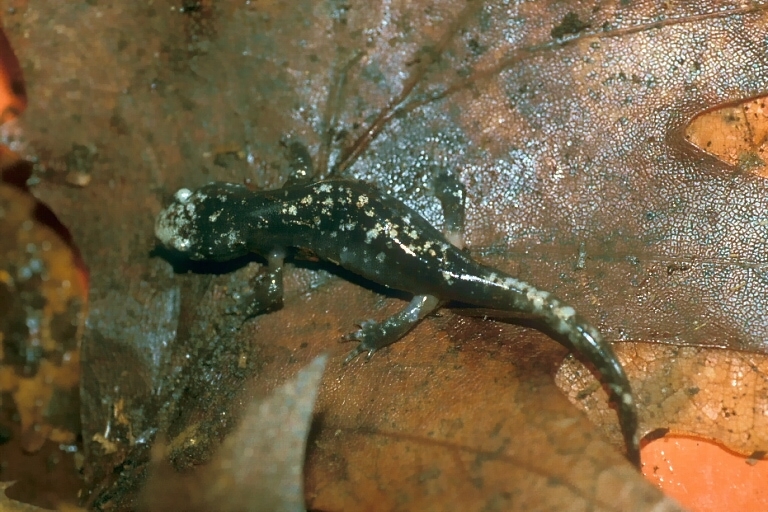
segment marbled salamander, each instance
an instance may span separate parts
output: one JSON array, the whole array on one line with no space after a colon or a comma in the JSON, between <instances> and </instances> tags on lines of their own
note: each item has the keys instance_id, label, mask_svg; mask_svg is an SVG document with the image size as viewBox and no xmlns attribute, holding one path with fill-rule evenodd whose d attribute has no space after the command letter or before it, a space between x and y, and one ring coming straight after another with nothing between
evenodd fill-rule
<instances>
[{"instance_id":1,"label":"marbled salamander","mask_svg":"<svg viewBox=\"0 0 768 512\"><path fill-rule=\"evenodd\" d=\"M252 191L243 185L228 183L211 183L195 191L180 189L175 195L175 201L159 214L155 228L156 237L166 246L196 260L227 260L252 252L266 256L271 266L281 266L285 247L301 248L377 283L414 294L414 298L404 310L381 322L366 322L349 337L360 342L347 361L365 351L370 356L373 352L398 340L422 319L447 301L457 301L485 308L532 313L568 339L574 348L595 366L607 385L618 410L619 421L627 447L628 457L635 465L639 465L639 444L637 436L637 414L629 382L617 357L595 328L579 316L574 309L546 292L500 271L477 262L453 245L420 215L399 201L366 184L348 180L334 179L311 183L291 184L272 191Z\"/></svg>"}]
</instances>

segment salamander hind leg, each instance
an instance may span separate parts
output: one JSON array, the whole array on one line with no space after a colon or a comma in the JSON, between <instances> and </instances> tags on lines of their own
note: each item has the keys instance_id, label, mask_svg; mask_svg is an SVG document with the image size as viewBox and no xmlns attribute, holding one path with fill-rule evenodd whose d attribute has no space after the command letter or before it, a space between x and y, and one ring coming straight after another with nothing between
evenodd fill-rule
<instances>
[{"instance_id":1,"label":"salamander hind leg","mask_svg":"<svg viewBox=\"0 0 768 512\"><path fill-rule=\"evenodd\" d=\"M416 295L403 310L380 322L368 321L362 323L359 330L344 337L345 340L359 340L359 345L346 356L344 363L346 364L362 353L367 352L367 358L371 357L374 352L395 342L401 338L426 316L438 308L440 303L436 297L429 295Z\"/></svg>"}]
</instances>

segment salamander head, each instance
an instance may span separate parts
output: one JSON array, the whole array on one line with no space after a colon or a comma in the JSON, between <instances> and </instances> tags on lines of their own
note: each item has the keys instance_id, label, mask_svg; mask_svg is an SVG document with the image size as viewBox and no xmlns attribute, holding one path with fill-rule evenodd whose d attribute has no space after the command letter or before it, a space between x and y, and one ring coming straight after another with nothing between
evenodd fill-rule
<instances>
[{"instance_id":1,"label":"salamander head","mask_svg":"<svg viewBox=\"0 0 768 512\"><path fill-rule=\"evenodd\" d=\"M247 225L244 221L249 196L253 194L244 185L216 182L207 185L193 192L185 188L178 190L172 203L159 213L155 223L155 235L164 246L173 249L194 260L212 260L225 261L248 253L247 240Z\"/></svg>"}]
</instances>

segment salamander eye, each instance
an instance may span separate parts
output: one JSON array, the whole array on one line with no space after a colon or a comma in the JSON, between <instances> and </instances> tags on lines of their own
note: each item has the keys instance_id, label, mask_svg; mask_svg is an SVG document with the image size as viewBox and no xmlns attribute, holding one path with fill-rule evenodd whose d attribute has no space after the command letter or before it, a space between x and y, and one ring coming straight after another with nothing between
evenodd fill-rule
<instances>
[{"instance_id":1,"label":"salamander eye","mask_svg":"<svg viewBox=\"0 0 768 512\"><path fill-rule=\"evenodd\" d=\"M155 225L155 235L163 245L179 252L192 259L201 260L207 259L218 260L226 260L248 253L246 241L242 231L244 227L240 213L250 193L246 188L239 185L220 183L212 183L194 191L184 188L176 192L173 202L159 213Z\"/></svg>"}]
</instances>

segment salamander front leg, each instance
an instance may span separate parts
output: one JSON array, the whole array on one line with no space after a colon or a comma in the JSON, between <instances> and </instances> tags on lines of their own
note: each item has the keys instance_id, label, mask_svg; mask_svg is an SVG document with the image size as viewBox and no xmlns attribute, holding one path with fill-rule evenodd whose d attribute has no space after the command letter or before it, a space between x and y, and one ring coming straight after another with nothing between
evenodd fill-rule
<instances>
[{"instance_id":1,"label":"salamander front leg","mask_svg":"<svg viewBox=\"0 0 768 512\"><path fill-rule=\"evenodd\" d=\"M397 341L413 328L416 324L439 307L440 302L436 297L429 295L416 295L403 310L380 322L368 321L362 323L359 330L344 337L347 340L359 340L358 346L348 354L344 361L345 365L363 352L367 352L367 358L371 357L374 352Z\"/></svg>"},{"instance_id":2,"label":"salamander front leg","mask_svg":"<svg viewBox=\"0 0 768 512\"><path fill-rule=\"evenodd\" d=\"M289 187L309 183L316 179L311 156L307 147L301 142L285 138L280 142L284 148L286 159L288 160L290 173L288 179L283 187Z\"/></svg>"},{"instance_id":3,"label":"salamander front leg","mask_svg":"<svg viewBox=\"0 0 768 512\"><path fill-rule=\"evenodd\" d=\"M230 315L241 316L244 320L267 312L282 308L283 298L283 272L281 267L264 272L260 272L245 280L241 278L242 272L235 272L228 287L229 294L224 313Z\"/></svg>"},{"instance_id":4,"label":"salamander front leg","mask_svg":"<svg viewBox=\"0 0 768 512\"><path fill-rule=\"evenodd\" d=\"M228 285L229 293L228 299L225 303L225 314L241 316L244 320L267 312L276 310L281 308L283 303L283 266L284 252L280 250L273 250L267 257L269 264L266 271L262 271L243 279L244 274L252 274L249 268L243 269L243 272L235 272Z\"/></svg>"}]
</instances>

